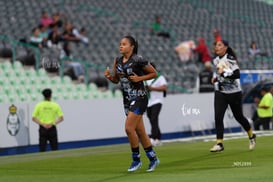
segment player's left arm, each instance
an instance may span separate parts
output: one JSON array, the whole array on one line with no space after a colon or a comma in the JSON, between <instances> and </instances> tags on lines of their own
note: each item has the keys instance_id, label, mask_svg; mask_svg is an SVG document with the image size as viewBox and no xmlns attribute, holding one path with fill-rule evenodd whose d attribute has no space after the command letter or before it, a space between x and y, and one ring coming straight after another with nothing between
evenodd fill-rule
<instances>
[{"instance_id":1,"label":"player's left arm","mask_svg":"<svg viewBox=\"0 0 273 182\"><path fill-rule=\"evenodd\" d=\"M143 67L143 72L144 70L145 74L140 76L135 74L134 72L130 77L129 75L129 78L130 80L134 82L138 82L146 80L149 80L157 77L157 72L152 65L149 64Z\"/></svg>"},{"instance_id":2,"label":"player's left arm","mask_svg":"<svg viewBox=\"0 0 273 182\"><path fill-rule=\"evenodd\" d=\"M233 71L232 70L230 71L225 71L220 75L226 78L233 79L239 79L240 77L240 71L241 70L237 69Z\"/></svg>"},{"instance_id":3,"label":"player's left arm","mask_svg":"<svg viewBox=\"0 0 273 182\"><path fill-rule=\"evenodd\" d=\"M232 79L239 79L240 77L240 71L237 61L232 57L228 57L227 62L229 63L229 67L225 68L222 68L221 73L220 73L222 77Z\"/></svg>"}]
</instances>

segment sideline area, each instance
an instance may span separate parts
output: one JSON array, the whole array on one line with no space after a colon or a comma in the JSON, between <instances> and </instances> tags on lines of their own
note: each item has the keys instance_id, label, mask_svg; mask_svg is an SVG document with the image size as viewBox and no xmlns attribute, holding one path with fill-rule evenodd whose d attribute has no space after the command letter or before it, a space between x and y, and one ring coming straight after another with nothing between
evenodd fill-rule
<instances>
[{"instance_id":1,"label":"sideline area","mask_svg":"<svg viewBox=\"0 0 273 182\"><path fill-rule=\"evenodd\" d=\"M163 143L180 142L187 142L198 141L202 141L206 142L215 141L215 135L207 135L203 136L200 136L190 137L175 139L166 140L162 140ZM225 133L224 136L224 140L228 140L242 138L247 138L247 133L245 132L237 132L235 133ZM273 131L271 130L267 131L254 131L254 133L258 136L256 137L265 136L273 136Z\"/></svg>"}]
</instances>

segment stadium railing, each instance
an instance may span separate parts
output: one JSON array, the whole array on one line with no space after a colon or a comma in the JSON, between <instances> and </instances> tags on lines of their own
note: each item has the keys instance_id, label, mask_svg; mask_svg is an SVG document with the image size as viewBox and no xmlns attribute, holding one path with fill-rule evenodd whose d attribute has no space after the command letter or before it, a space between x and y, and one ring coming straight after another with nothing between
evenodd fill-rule
<instances>
[{"instance_id":1,"label":"stadium railing","mask_svg":"<svg viewBox=\"0 0 273 182\"><path fill-rule=\"evenodd\" d=\"M41 52L40 52L39 48L36 47L31 45L32 44L25 43L8 37L0 35L0 40L8 43L11 47L5 47L12 51L12 55L11 60L13 64L17 59L17 49L20 45L21 46L27 49L31 50L34 55L35 59L35 69L38 70L40 63L40 56Z\"/></svg>"}]
</instances>

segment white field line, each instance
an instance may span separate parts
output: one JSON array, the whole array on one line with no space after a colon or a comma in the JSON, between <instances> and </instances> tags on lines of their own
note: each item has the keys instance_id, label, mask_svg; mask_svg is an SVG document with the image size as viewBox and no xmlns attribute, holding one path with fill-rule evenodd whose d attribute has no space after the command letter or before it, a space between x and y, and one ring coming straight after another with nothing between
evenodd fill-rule
<instances>
[{"instance_id":1,"label":"white field line","mask_svg":"<svg viewBox=\"0 0 273 182\"><path fill-rule=\"evenodd\" d=\"M207 135L203 136L198 136L182 138L168 140L164 140L161 142L165 143L180 142L184 142L201 141L207 142L212 141L216 141L216 135ZM224 140L228 140L242 138L248 138L247 133L245 132L238 132L236 133L225 133L224 136ZM254 131L254 133L258 136L256 137L263 136L273 136L273 131Z\"/></svg>"}]
</instances>

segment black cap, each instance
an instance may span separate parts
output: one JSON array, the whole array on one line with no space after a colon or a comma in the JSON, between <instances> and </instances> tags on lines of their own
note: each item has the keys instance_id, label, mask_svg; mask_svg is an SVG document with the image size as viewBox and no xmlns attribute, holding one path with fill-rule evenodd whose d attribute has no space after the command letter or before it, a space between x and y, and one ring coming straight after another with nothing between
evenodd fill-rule
<instances>
[{"instance_id":1,"label":"black cap","mask_svg":"<svg viewBox=\"0 0 273 182\"><path fill-rule=\"evenodd\" d=\"M264 85L263 87L262 85L261 91L269 92L268 91L270 90L270 86L266 85Z\"/></svg>"},{"instance_id":2,"label":"black cap","mask_svg":"<svg viewBox=\"0 0 273 182\"><path fill-rule=\"evenodd\" d=\"M50 98L52 93L52 90L48 88L47 88L43 90L42 93L45 98Z\"/></svg>"}]
</instances>

